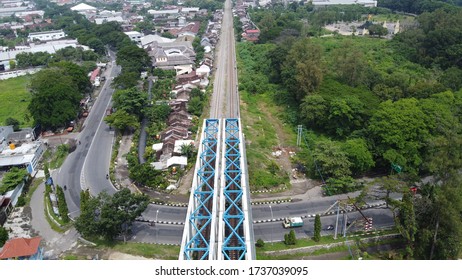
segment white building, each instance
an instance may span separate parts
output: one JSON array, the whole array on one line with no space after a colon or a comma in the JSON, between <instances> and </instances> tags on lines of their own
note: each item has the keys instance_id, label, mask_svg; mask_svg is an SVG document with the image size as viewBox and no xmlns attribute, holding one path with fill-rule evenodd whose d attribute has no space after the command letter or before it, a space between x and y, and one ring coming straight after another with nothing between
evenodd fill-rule
<instances>
[{"instance_id":1,"label":"white building","mask_svg":"<svg viewBox=\"0 0 462 280\"><path fill-rule=\"evenodd\" d=\"M131 41L135 42L139 45L141 45L141 38L144 37L144 34L141 33L136 31L131 31L127 32L123 32L130 38Z\"/></svg>"},{"instance_id":2,"label":"white building","mask_svg":"<svg viewBox=\"0 0 462 280\"><path fill-rule=\"evenodd\" d=\"M29 143L25 143L18 147L12 146L2 150L0 153L0 167L22 166L26 167L27 171L31 174L35 172L37 168L38 163L45 150L45 145L40 141Z\"/></svg>"},{"instance_id":3,"label":"white building","mask_svg":"<svg viewBox=\"0 0 462 280\"><path fill-rule=\"evenodd\" d=\"M27 53L46 52L53 54L59 50L67 47L71 47L75 48L79 47L85 50L89 50L89 47L78 44L77 40L61 40L57 41L50 41L46 43L42 44L38 44L36 45L32 43L28 46L18 46L13 50L4 51L0 51L0 68L3 68L5 70L10 70L10 61L16 61L16 54L27 52Z\"/></svg>"},{"instance_id":4,"label":"white building","mask_svg":"<svg viewBox=\"0 0 462 280\"><path fill-rule=\"evenodd\" d=\"M41 41L49 41L58 40L63 38L67 36L63 30L51 30L53 31L37 32L33 32L28 35L28 42Z\"/></svg>"},{"instance_id":5,"label":"white building","mask_svg":"<svg viewBox=\"0 0 462 280\"><path fill-rule=\"evenodd\" d=\"M377 7L377 1L375 0L311 0L312 4L316 7L323 7L333 5L347 5L356 4L361 5L367 7Z\"/></svg>"}]
</instances>

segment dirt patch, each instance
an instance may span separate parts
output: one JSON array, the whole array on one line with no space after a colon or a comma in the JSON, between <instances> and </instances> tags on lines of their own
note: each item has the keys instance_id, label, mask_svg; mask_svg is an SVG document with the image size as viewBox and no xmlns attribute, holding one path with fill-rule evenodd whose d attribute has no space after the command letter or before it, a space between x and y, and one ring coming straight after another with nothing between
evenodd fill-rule
<instances>
[{"instance_id":1,"label":"dirt patch","mask_svg":"<svg viewBox=\"0 0 462 280\"><path fill-rule=\"evenodd\" d=\"M108 259L109 260L152 260L154 259L146 258L141 256L137 256L119 252L113 252L109 254Z\"/></svg>"}]
</instances>

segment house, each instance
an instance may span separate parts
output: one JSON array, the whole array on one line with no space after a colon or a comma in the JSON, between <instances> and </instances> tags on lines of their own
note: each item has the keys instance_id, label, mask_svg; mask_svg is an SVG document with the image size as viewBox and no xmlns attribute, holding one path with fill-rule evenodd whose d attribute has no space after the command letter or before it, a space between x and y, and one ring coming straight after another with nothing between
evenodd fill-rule
<instances>
[{"instance_id":1,"label":"house","mask_svg":"<svg viewBox=\"0 0 462 280\"><path fill-rule=\"evenodd\" d=\"M180 15L179 13L179 9L169 9L167 10L148 10L148 13L152 15L153 15L154 19L172 19L176 18Z\"/></svg>"},{"instance_id":2,"label":"house","mask_svg":"<svg viewBox=\"0 0 462 280\"><path fill-rule=\"evenodd\" d=\"M0 260L43 260L43 248L39 247L41 239L41 237L35 237L33 238L17 238L8 240L5 244L0 252Z\"/></svg>"},{"instance_id":3,"label":"house","mask_svg":"<svg viewBox=\"0 0 462 280\"><path fill-rule=\"evenodd\" d=\"M193 70L193 66L195 59L196 54L193 49L191 41L184 41L182 42L178 42L162 43L154 42L149 45L148 49L148 53L152 60L153 67L157 67L164 70L176 70L178 76L179 75L189 73Z\"/></svg>"},{"instance_id":4,"label":"house","mask_svg":"<svg viewBox=\"0 0 462 280\"><path fill-rule=\"evenodd\" d=\"M52 31L39 32L35 32L29 33L27 41L29 42L38 41L47 41L58 40L63 38L67 36L63 30L50 30Z\"/></svg>"}]
</instances>

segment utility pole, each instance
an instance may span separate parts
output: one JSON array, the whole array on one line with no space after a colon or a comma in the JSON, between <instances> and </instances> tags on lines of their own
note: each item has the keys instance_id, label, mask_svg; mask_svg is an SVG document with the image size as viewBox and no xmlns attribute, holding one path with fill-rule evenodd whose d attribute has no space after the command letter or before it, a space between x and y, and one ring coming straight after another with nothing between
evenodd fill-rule
<instances>
[{"instance_id":1,"label":"utility pole","mask_svg":"<svg viewBox=\"0 0 462 280\"><path fill-rule=\"evenodd\" d=\"M298 133L297 138L297 146L299 147L301 144L301 139L303 130L303 126L302 125L298 125L297 128Z\"/></svg>"}]
</instances>

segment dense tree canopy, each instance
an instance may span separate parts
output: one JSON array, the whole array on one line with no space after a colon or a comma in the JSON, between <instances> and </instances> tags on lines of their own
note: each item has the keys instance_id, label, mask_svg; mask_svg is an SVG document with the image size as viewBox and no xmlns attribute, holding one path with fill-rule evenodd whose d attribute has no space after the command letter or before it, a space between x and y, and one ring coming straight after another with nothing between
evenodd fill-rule
<instances>
[{"instance_id":1,"label":"dense tree canopy","mask_svg":"<svg viewBox=\"0 0 462 280\"><path fill-rule=\"evenodd\" d=\"M83 236L97 238L102 237L108 240L112 240L123 233L124 237L129 231L133 222L146 209L149 200L147 196L134 194L131 194L129 190L125 188L111 196L105 193L101 193L97 197L89 198L80 215L75 222L75 227Z\"/></svg>"},{"instance_id":2,"label":"dense tree canopy","mask_svg":"<svg viewBox=\"0 0 462 280\"><path fill-rule=\"evenodd\" d=\"M79 91L78 85L74 82L72 77L63 73L62 69L54 68L46 69L39 72L32 78L31 83L32 99L29 105L29 110L36 123L41 125L45 129L49 128L53 129L64 126L70 121L76 118L79 107L79 103L83 95Z\"/></svg>"}]
</instances>

